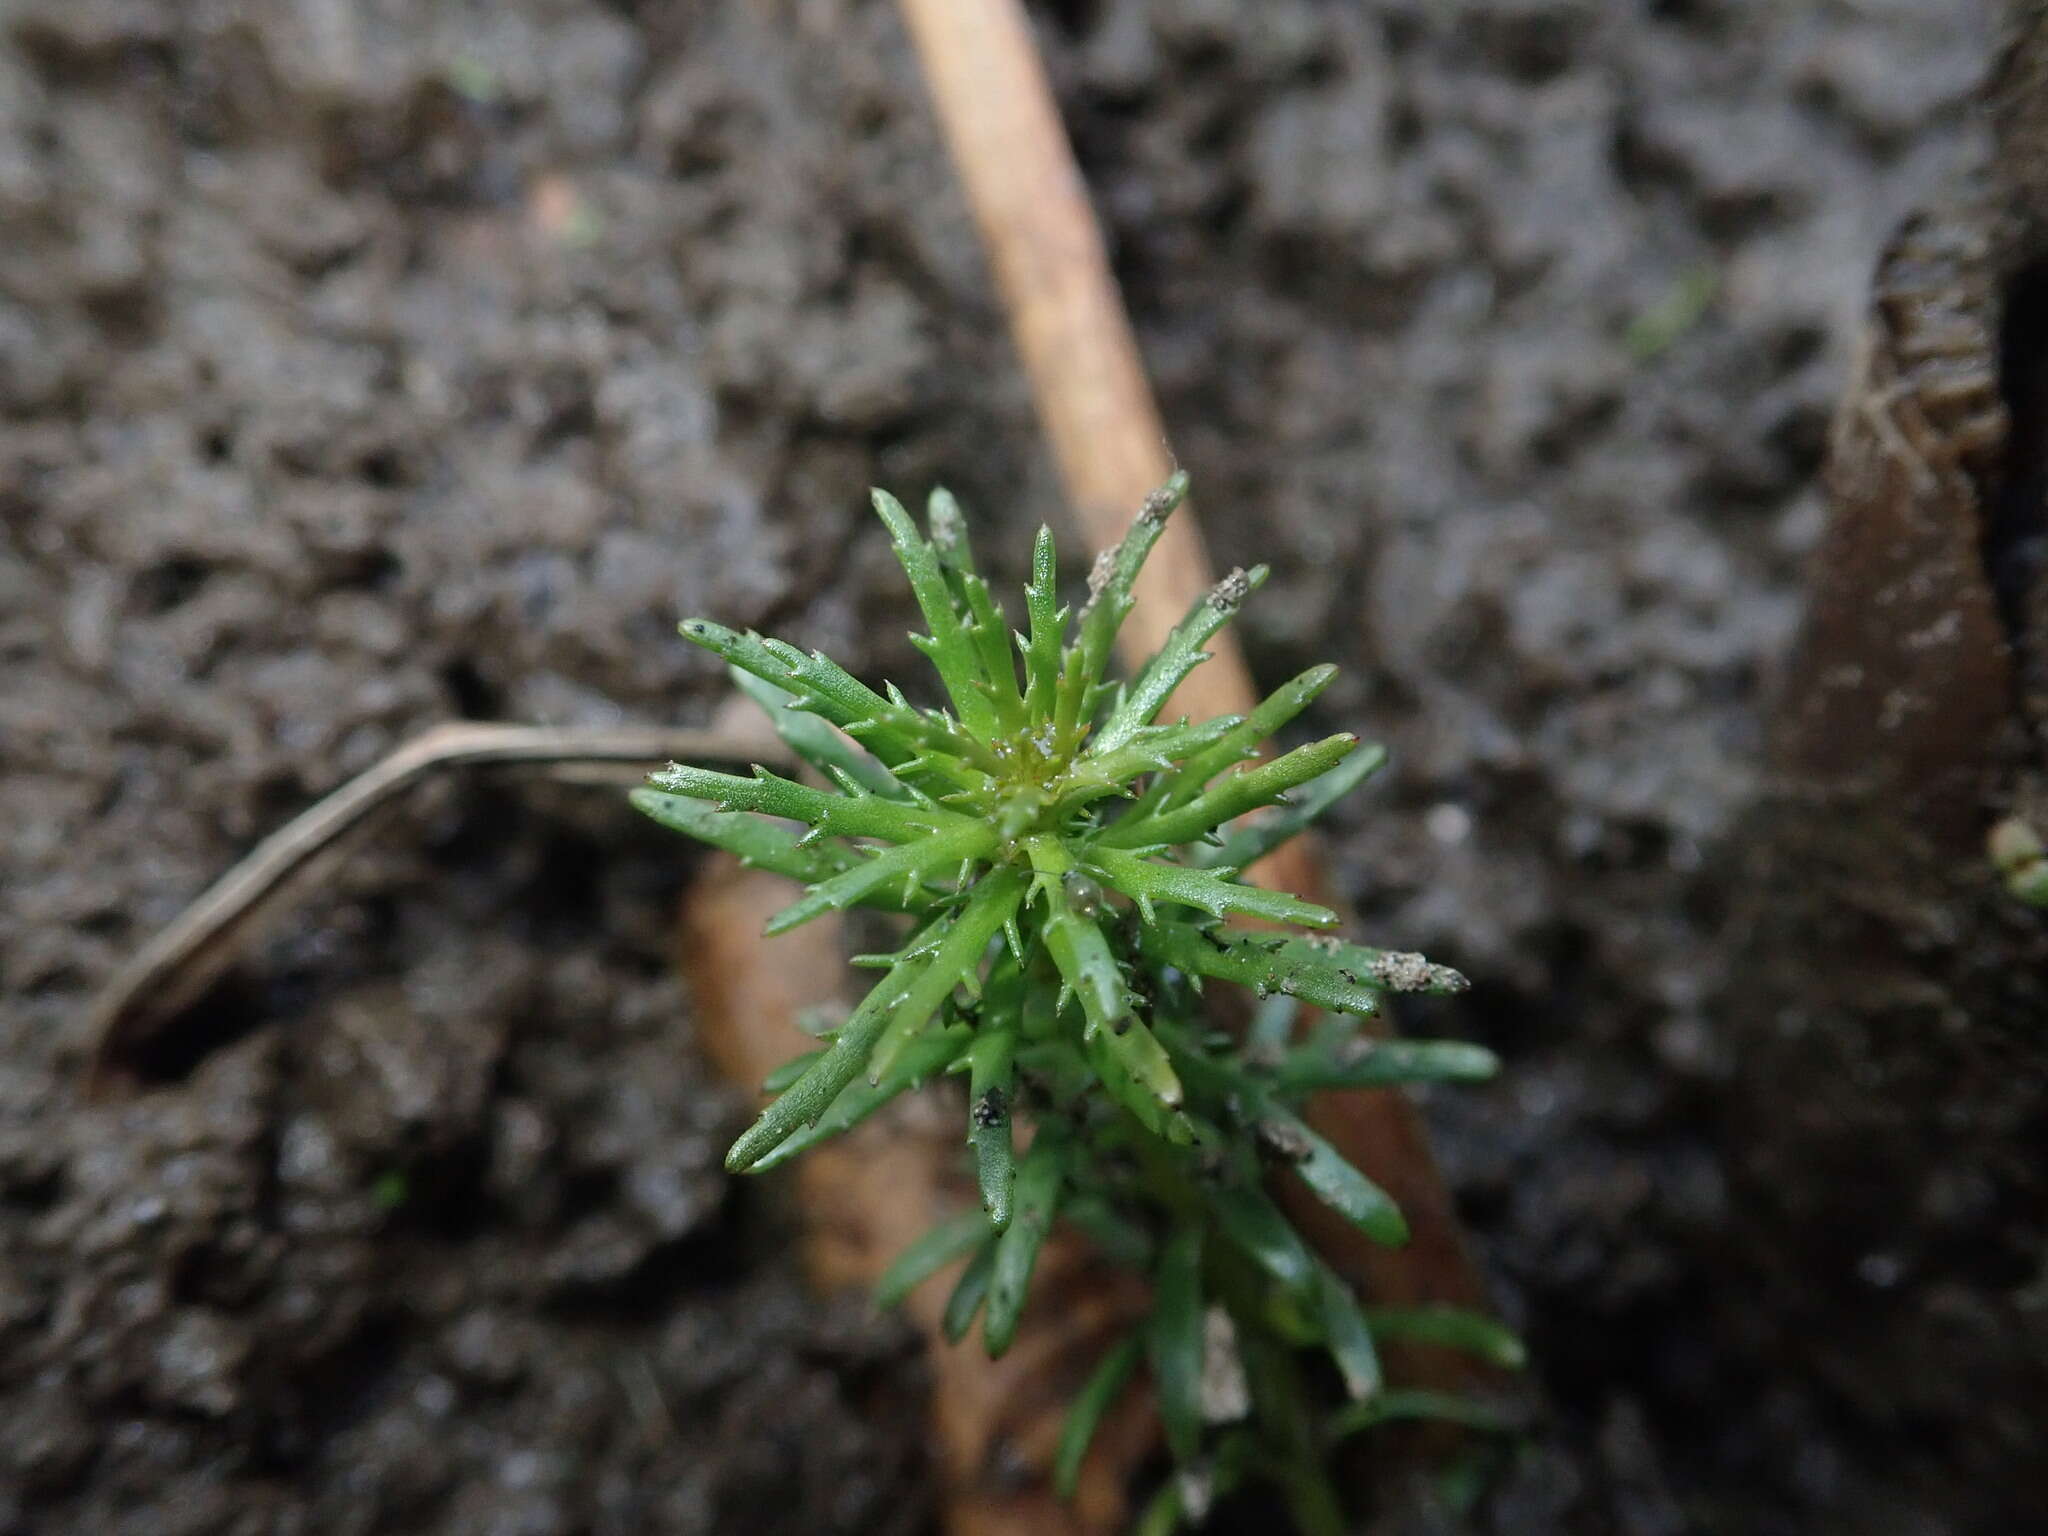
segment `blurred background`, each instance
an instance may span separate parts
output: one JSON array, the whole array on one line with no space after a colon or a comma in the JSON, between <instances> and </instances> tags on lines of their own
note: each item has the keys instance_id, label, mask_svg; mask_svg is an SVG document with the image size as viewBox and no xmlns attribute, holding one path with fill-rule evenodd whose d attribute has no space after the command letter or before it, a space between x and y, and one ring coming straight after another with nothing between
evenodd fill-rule
<instances>
[{"instance_id":1,"label":"blurred background","mask_svg":"<svg viewBox=\"0 0 2048 1536\"><path fill-rule=\"evenodd\" d=\"M708 721L728 687L673 631L684 612L767 628L919 692L908 601L864 493L950 485L1006 584L1040 521L1069 526L987 272L896 11L881 0L184 0L6 0L0 7L0 1190L0 1532L36 1533L925 1531L931 1518L917 1350L900 1324L802 1290L784 1195L719 1171L744 1104L701 1066L667 928L694 855L602 791L529 783L438 787L412 800L142 1064L152 1090L119 1106L80 1103L75 1025L93 989L260 836L427 725L452 718L583 725ZM1301 731L1356 728L1390 746L1393 768L1335 814L1331 855L1368 936L1460 966L1476 989L1412 1022L1501 1052L1500 1082L1428 1100L1440 1153L1506 1317L1527 1334L1547 1412L1474 1529L1643 1533L1877 1530L1885 1461L1811 1389L1738 1369L1697 1318L1714 1305L1694 1256L1736 1243L1714 1110L1728 1077L1728 837L1759 792L1760 709L1823 515L1814 477L1884 237L1982 155L1970 94L1989 57L1989 0L1073 0L1033 8L1041 42L1217 564L1274 567L1240 629L1266 685L1324 659L1346 668ZM1452 1529L1420 1493L1381 1516L1385 1529Z\"/></svg>"}]
</instances>

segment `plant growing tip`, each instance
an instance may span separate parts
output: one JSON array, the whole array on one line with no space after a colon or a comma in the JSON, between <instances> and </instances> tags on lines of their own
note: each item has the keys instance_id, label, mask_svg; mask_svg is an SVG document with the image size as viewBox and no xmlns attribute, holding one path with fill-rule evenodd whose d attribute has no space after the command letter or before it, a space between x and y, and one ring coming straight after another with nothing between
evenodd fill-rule
<instances>
[{"instance_id":1,"label":"plant growing tip","mask_svg":"<svg viewBox=\"0 0 2048 1536\"><path fill-rule=\"evenodd\" d=\"M770 1078L773 1100L727 1154L732 1171L766 1170L847 1129L930 1077L965 1074L964 1139L981 1204L908 1248L878 1289L886 1303L964 1258L943 1317L948 1338L962 1338L978 1315L992 1357L1017 1337L1040 1249L1061 1213L1154 1282L1152 1317L1111 1349L1076 1403L1058 1453L1058 1483L1070 1489L1099 1419L1145 1359L1181 1476L1160 1518L1177 1518L1224 1479L1272 1478L1296 1509L1336 1507L1304 1451L1379 1418L1427 1412L1436 1399L1381 1392L1374 1333L1469 1349L1498 1364L1519 1360L1519 1344L1485 1318L1363 1309L1264 1191L1273 1176L1291 1176L1379 1243L1405 1242L1408 1227L1390 1196L1308 1127L1297 1111L1313 1090L1489 1076L1494 1057L1462 1042L1373 1041L1352 1027L1390 992L1462 990L1463 977L1418 955L1365 948L1331 936L1335 913L1238 875L1374 772L1384 755L1342 732L1257 762L1261 746L1327 689L1336 669L1311 667L1240 719L1159 721L1215 633L1266 579L1266 567L1234 571L1195 604L1149 663L1120 685L1106 671L1138 574L1188 483L1179 473L1145 502L1122 543L1096 560L1077 616L1057 604L1054 539L1039 530L1019 633L977 570L959 503L935 490L924 531L886 491L872 497L926 626L911 639L937 670L949 708L917 709L891 684L878 693L819 654L694 618L682 636L720 656L824 786L670 764L631 797L655 821L804 883L803 895L769 921L771 933L853 905L905 915L911 930L894 954L856 958L884 973L827 1041ZM1332 1011L1304 1045L1290 1045L1279 1013L1242 1043L1216 1036L1197 996L1205 978ZM1251 1381L1250 1408L1219 1419L1203 1395L1215 1369ZM1351 1406L1321 1394L1292 1358L1304 1347L1326 1354Z\"/></svg>"}]
</instances>

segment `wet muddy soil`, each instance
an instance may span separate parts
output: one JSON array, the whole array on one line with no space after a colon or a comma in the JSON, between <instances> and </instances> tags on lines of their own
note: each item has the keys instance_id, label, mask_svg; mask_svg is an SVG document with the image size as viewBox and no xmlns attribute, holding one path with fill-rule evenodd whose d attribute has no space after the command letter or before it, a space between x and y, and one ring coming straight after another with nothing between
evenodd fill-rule
<instances>
[{"instance_id":1,"label":"wet muddy soil","mask_svg":"<svg viewBox=\"0 0 2048 1536\"><path fill-rule=\"evenodd\" d=\"M666 927L689 857L603 792L495 779L425 793L392 819L145 1063L146 1090L125 1104L83 1105L74 1087L83 1003L117 963L266 831L427 724L457 716L570 725L708 720L722 682L672 635L679 612L780 629L870 675L922 676L864 487L952 485L1007 576L1060 499L896 17L882 2L394 4L12 0L0 5L0 1040L0 1532L910 1532L926 1525L916 1358L899 1328L801 1290L777 1193L718 1171L740 1105L700 1065ZM1039 11L1047 52L1217 558L1275 568L1243 631L1261 678L1336 659L1347 671L1304 729L1356 727L1389 743L1395 767L1335 820L1339 874L1374 934L1461 966L1476 992L1413 1025L1486 1039L1510 1064L1497 1088L1432 1100L1444 1160L1507 1314L1529 1334L1550 1416L1479 1520L1502 1532L1940 1531L1939 1512L1898 1507L1856 1433L1795 1385L1731 1377L1699 1330L1699 1251L1735 1242L1715 1106L1726 1091L1728 840L1758 792L1761 696L1797 614L1799 565L1820 527L1814 472L1881 239L1981 152L1968 97L1988 48L1987 4L1317 0L1072 0ZM1403 1529L1464 1529L1417 1495L1382 1513Z\"/></svg>"}]
</instances>

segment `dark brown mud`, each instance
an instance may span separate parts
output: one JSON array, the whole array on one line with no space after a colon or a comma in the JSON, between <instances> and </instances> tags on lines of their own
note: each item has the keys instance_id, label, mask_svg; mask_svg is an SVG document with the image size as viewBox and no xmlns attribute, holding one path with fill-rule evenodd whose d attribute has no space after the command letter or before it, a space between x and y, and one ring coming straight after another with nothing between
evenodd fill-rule
<instances>
[{"instance_id":1,"label":"dark brown mud","mask_svg":"<svg viewBox=\"0 0 2048 1536\"><path fill-rule=\"evenodd\" d=\"M921 676L863 487L953 485L1009 575L1059 497L894 13L878 0L707 5L540 0L477 5L0 3L0 789L0 1530L23 1533L896 1531L924 1523L917 1370L897 1329L802 1294L773 1188L729 1185L717 1164L738 1107L698 1064L665 930L687 857L602 792L491 782L426 794L383 830L146 1064L148 1091L120 1107L78 1102L75 1027L94 985L261 834L416 730L451 715L564 724L708 719L721 679L672 635L680 611L778 628L865 671ZM1396 766L1336 821L1340 874L1375 933L1463 967L1476 994L1414 1024L1483 1037L1509 1060L1500 1086L1432 1101L1446 1164L1511 1319L1527 1331L1551 1414L1482 1519L1511 1532L1847 1531L1886 1487L1883 1462L1807 1387L1731 1373L1706 1330L1701 1253L1745 1240L1728 1207L1730 838L1758 798L1763 687L1796 619L1799 567L1821 526L1815 471L1883 238L1981 153L1968 95L1989 49L1986 4L1681 3L1076 0L1040 11L1047 51L1218 560L1275 568L1244 629L1261 678L1333 658L1348 670L1308 725L1383 737ZM1466 1529L1419 1494L1386 1515L1405 1529Z\"/></svg>"}]
</instances>

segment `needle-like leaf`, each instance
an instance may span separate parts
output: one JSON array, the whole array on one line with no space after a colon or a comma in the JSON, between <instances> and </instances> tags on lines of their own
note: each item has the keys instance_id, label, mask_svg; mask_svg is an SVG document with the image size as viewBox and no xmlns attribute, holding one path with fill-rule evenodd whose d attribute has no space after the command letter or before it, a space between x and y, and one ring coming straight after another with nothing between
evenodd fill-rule
<instances>
[{"instance_id":1,"label":"needle-like leaf","mask_svg":"<svg viewBox=\"0 0 2048 1536\"><path fill-rule=\"evenodd\" d=\"M1176 1461L1192 1463L1199 1453L1203 1418L1204 1325L1201 1277L1203 1229L1198 1226L1179 1231L1165 1246L1154 1274L1154 1304L1148 1332L1151 1364L1165 1436Z\"/></svg>"},{"instance_id":2,"label":"needle-like leaf","mask_svg":"<svg viewBox=\"0 0 2048 1536\"><path fill-rule=\"evenodd\" d=\"M629 791L630 804L661 825L737 855L743 864L802 881L823 881L845 869L859 857L849 847L820 843L801 845L794 832L752 814L720 811L701 800L642 786Z\"/></svg>"},{"instance_id":3,"label":"needle-like leaf","mask_svg":"<svg viewBox=\"0 0 2048 1536\"><path fill-rule=\"evenodd\" d=\"M1141 810L1147 812L1180 804L1198 795L1216 775L1258 754L1261 745L1289 723L1329 686L1339 672L1334 665L1311 667L1274 691L1234 728L1211 745L1190 754L1172 775L1164 779Z\"/></svg>"},{"instance_id":4,"label":"needle-like leaf","mask_svg":"<svg viewBox=\"0 0 2048 1536\"><path fill-rule=\"evenodd\" d=\"M1071 731L1085 719L1085 706L1102 679L1117 633L1133 605L1132 591L1136 578L1174 510L1184 501L1188 485L1187 475L1178 472L1146 500L1118 548L1099 557L1090 579L1090 595L1079 621L1080 635L1061 678L1056 720L1062 733Z\"/></svg>"},{"instance_id":5,"label":"needle-like leaf","mask_svg":"<svg viewBox=\"0 0 2048 1536\"><path fill-rule=\"evenodd\" d=\"M1239 724L1236 716L1224 716L1196 725L1183 722L1175 726L1149 728L1117 750L1084 754L1052 788L1055 807L1061 811L1073 811L1110 795L1129 795L1131 783L1148 773L1171 767L1174 761L1216 740Z\"/></svg>"},{"instance_id":6,"label":"needle-like leaf","mask_svg":"<svg viewBox=\"0 0 2048 1536\"><path fill-rule=\"evenodd\" d=\"M1324 1427L1325 1440L1333 1445L1358 1432L1388 1422L1404 1420L1430 1420L1453 1423L1480 1430L1502 1432L1514 1428L1514 1419L1495 1404L1450 1392L1420 1388L1386 1390L1362 1402L1355 1402L1333 1414Z\"/></svg>"},{"instance_id":7,"label":"needle-like leaf","mask_svg":"<svg viewBox=\"0 0 2048 1536\"><path fill-rule=\"evenodd\" d=\"M859 864L810 887L799 900L770 917L765 931L771 935L784 932L828 911L841 910L882 893L914 887L928 877L951 873L961 860L976 858L990 850L997 838L990 828L973 824L948 830L877 853Z\"/></svg>"},{"instance_id":8,"label":"needle-like leaf","mask_svg":"<svg viewBox=\"0 0 2048 1536\"><path fill-rule=\"evenodd\" d=\"M905 844L941 830L957 830L978 825L967 817L928 806L912 806L874 796L852 796L816 790L757 768L751 778L673 764L648 776L653 789L708 801L722 810L745 810L805 823L822 835L865 837Z\"/></svg>"},{"instance_id":9,"label":"needle-like leaf","mask_svg":"<svg viewBox=\"0 0 2048 1536\"><path fill-rule=\"evenodd\" d=\"M1142 1350L1140 1337L1131 1334L1107 1351L1068 1409L1054 1461L1054 1487L1061 1497L1072 1497L1078 1483L1080 1471L1101 1420L1120 1395L1133 1374Z\"/></svg>"},{"instance_id":10,"label":"needle-like leaf","mask_svg":"<svg viewBox=\"0 0 2048 1536\"><path fill-rule=\"evenodd\" d=\"M1369 746L1308 781L1301 789L1288 795L1289 804L1238 824L1217 847L1198 849L1200 861L1235 868L1249 867L1320 819L1328 810L1384 765L1387 756L1381 747Z\"/></svg>"},{"instance_id":11,"label":"needle-like leaf","mask_svg":"<svg viewBox=\"0 0 2048 1536\"><path fill-rule=\"evenodd\" d=\"M1184 844L1247 812L1276 803L1288 791L1320 777L1353 753L1360 744L1357 736L1345 732L1301 748L1253 768L1227 776L1190 801L1158 814L1124 818L1102 836L1105 846L1126 847Z\"/></svg>"},{"instance_id":12,"label":"needle-like leaf","mask_svg":"<svg viewBox=\"0 0 2048 1536\"><path fill-rule=\"evenodd\" d=\"M1305 1150L1293 1166L1298 1177L1323 1201L1359 1227L1369 1238L1391 1247L1406 1243L1410 1231L1398 1208L1386 1192L1364 1176L1329 1143L1300 1120L1268 1099L1260 1105L1264 1125L1277 1127Z\"/></svg>"},{"instance_id":13,"label":"needle-like leaf","mask_svg":"<svg viewBox=\"0 0 2048 1536\"><path fill-rule=\"evenodd\" d=\"M816 713L795 707L793 694L735 665L727 669L735 685L761 706L780 737L810 765L829 776L847 775L869 792L895 798L904 798L906 790L881 763Z\"/></svg>"},{"instance_id":14,"label":"needle-like leaf","mask_svg":"<svg viewBox=\"0 0 2048 1536\"><path fill-rule=\"evenodd\" d=\"M1088 1065L1110 1099L1128 1111L1148 1131L1174 1145L1191 1145L1196 1139L1196 1128L1189 1117L1163 1100L1159 1093L1135 1077L1126 1052L1118 1048L1119 1036L1111 1030L1101 1030L1088 1039L1082 1050ZM1144 1028L1134 1024L1131 1029Z\"/></svg>"},{"instance_id":15,"label":"needle-like leaf","mask_svg":"<svg viewBox=\"0 0 2048 1536\"><path fill-rule=\"evenodd\" d=\"M1108 750L1124 743L1155 716L1193 668L1208 658L1201 646L1237 612L1246 598L1265 581L1269 569L1261 564L1249 571L1233 571L1197 603L1121 698L1096 736L1097 750Z\"/></svg>"},{"instance_id":16,"label":"needle-like leaf","mask_svg":"<svg viewBox=\"0 0 2048 1536\"><path fill-rule=\"evenodd\" d=\"M1306 1289L1314 1277L1316 1265L1298 1233L1268 1197L1252 1185L1235 1185L1210 1190L1207 1197L1221 1229L1247 1256L1284 1285L1299 1292Z\"/></svg>"},{"instance_id":17,"label":"needle-like leaf","mask_svg":"<svg viewBox=\"0 0 2048 1536\"><path fill-rule=\"evenodd\" d=\"M1098 924L1073 908L1065 891L1064 878L1075 867L1065 849L1049 838L1033 837L1026 846L1039 877L1035 889L1047 910L1041 926L1047 948L1064 982L1081 1001L1088 1036L1101 1029L1113 1029L1132 1014L1132 1003L1107 939Z\"/></svg>"},{"instance_id":18,"label":"needle-like leaf","mask_svg":"<svg viewBox=\"0 0 2048 1536\"><path fill-rule=\"evenodd\" d=\"M1182 1031L1167 1037L1183 1071L1220 1098L1236 1106L1235 1117L1252 1128L1263 1146L1280 1151L1311 1191L1377 1242L1393 1246L1406 1242L1409 1228L1392 1199L1290 1110L1266 1086L1249 1073L1232 1070L1200 1050L1198 1042Z\"/></svg>"},{"instance_id":19,"label":"needle-like leaf","mask_svg":"<svg viewBox=\"0 0 2048 1536\"><path fill-rule=\"evenodd\" d=\"M989 1283L987 1311L983 1326L983 1341L991 1359L1002 1356L1012 1343L1038 1254L1053 1222L1066 1174L1066 1145L1043 1130L1017 1171L1013 1217L995 1244L995 1260Z\"/></svg>"},{"instance_id":20,"label":"needle-like leaf","mask_svg":"<svg viewBox=\"0 0 2048 1536\"><path fill-rule=\"evenodd\" d=\"M971 1030L962 1025L925 1035L901 1052L891 1072L876 1083L858 1079L844 1087L814 1124L801 1128L759 1159L752 1171L766 1172L809 1149L856 1126L899 1095L947 1069L963 1055L972 1036Z\"/></svg>"},{"instance_id":21,"label":"needle-like leaf","mask_svg":"<svg viewBox=\"0 0 2048 1536\"><path fill-rule=\"evenodd\" d=\"M818 1119L846 1086L859 1076L896 1000L925 967L923 960L907 960L896 965L880 980L835 1035L825 1052L792 1086L770 1104L727 1153L726 1166L732 1172L746 1172L789 1137Z\"/></svg>"},{"instance_id":22,"label":"needle-like leaf","mask_svg":"<svg viewBox=\"0 0 2048 1536\"><path fill-rule=\"evenodd\" d=\"M949 1343L957 1344L966 1336L987 1295L994 1267L997 1243L992 1239L979 1249L959 1278L948 1298L942 1317L942 1330Z\"/></svg>"},{"instance_id":23,"label":"needle-like leaf","mask_svg":"<svg viewBox=\"0 0 2048 1536\"><path fill-rule=\"evenodd\" d=\"M1116 849L1097 847L1092 858L1109 883L1146 909L1153 903L1174 903L1199 909L1217 917L1236 914L1317 928L1331 927L1338 921L1335 912L1287 894L1232 882L1213 872L1162 863Z\"/></svg>"},{"instance_id":24,"label":"needle-like leaf","mask_svg":"<svg viewBox=\"0 0 2048 1536\"><path fill-rule=\"evenodd\" d=\"M751 633L741 634L706 620L692 618L679 627L683 637L791 694L795 707L816 712L857 739L894 772L918 771L947 780L952 787L971 787L986 777L968 766L968 759L985 756L964 733L945 729L915 711L874 693L827 658Z\"/></svg>"},{"instance_id":25,"label":"needle-like leaf","mask_svg":"<svg viewBox=\"0 0 2048 1536\"><path fill-rule=\"evenodd\" d=\"M1364 1320L1377 1337L1450 1347L1471 1353L1502 1369L1521 1369L1527 1362L1526 1348L1517 1336L1496 1320L1467 1310L1445 1306L1424 1306L1411 1308L1377 1307L1364 1309Z\"/></svg>"},{"instance_id":26,"label":"needle-like leaf","mask_svg":"<svg viewBox=\"0 0 2048 1536\"><path fill-rule=\"evenodd\" d=\"M979 971L985 951L1020 904L1029 878L1021 869L1007 868L979 882L933 952L928 966L892 1010L890 1021L871 1056L869 1066L870 1081L878 1082L890 1071L898 1056L912 1045L953 990Z\"/></svg>"},{"instance_id":27,"label":"needle-like leaf","mask_svg":"<svg viewBox=\"0 0 2048 1536\"><path fill-rule=\"evenodd\" d=\"M1055 547L1050 529L1040 526L1034 547L1032 580L1026 590L1029 625L1029 638L1020 638L1025 661L1027 681L1026 708L1029 719L1038 727L1050 729L1061 664L1061 651L1066 615L1057 605Z\"/></svg>"},{"instance_id":28,"label":"needle-like leaf","mask_svg":"<svg viewBox=\"0 0 2048 1536\"><path fill-rule=\"evenodd\" d=\"M998 1230L1010 1221L1014 1171L1012 1128L1012 1105L1016 1094L1015 1065L1016 1032L1011 1028L984 1028L969 1050L969 1142L975 1156L979 1194L988 1219Z\"/></svg>"},{"instance_id":29,"label":"needle-like leaf","mask_svg":"<svg viewBox=\"0 0 2048 1536\"><path fill-rule=\"evenodd\" d=\"M1188 924L1163 920L1146 926L1138 937L1148 955L1187 974L1212 977L1252 988L1258 995L1278 994L1320 1007L1358 1014L1376 1013L1382 989L1363 958L1378 953L1316 937L1305 938L1202 930Z\"/></svg>"},{"instance_id":30,"label":"needle-like leaf","mask_svg":"<svg viewBox=\"0 0 2048 1536\"><path fill-rule=\"evenodd\" d=\"M911 636L913 642L933 661L966 734L984 741L996 732L997 719L986 692L978 654L965 632L932 547L918 533L908 513L894 497L879 489L872 491L873 505L890 532L893 550L905 570L929 630L928 636Z\"/></svg>"},{"instance_id":31,"label":"needle-like leaf","mask_svg":"<svg viewBox=\"0 0 2048 1536\"><path fill-rule=\"evenodd\" d=\"M876 1284L874 1296L876 1306L883 1311L900 1304L916 1287L948 1265L973 1252L991 1240L993 1232L986 1218L979 1212L967 1212L934 1227L905 1248Z\"/></svg>"},{"instance_id":32,"label":"needle-like leaf","mask_svg":"<svg viewBox=\"0 0 2048 1536\"><path fill-rule=\"evenodd\" d=\"M1349 1050L1332 1053L1304 1049L1287 1056L1274 1073L1275 1088L1294 1094L1325 1090L1381 1087L1414 1082L1481 1082L1498 1073L1500 1058L1482 1046L1461 1041L1381 1040L1359 1038Z\"/></svg>"},{"instance_id":33,"label":"needle-like leaf","mask_svg":"<svg viewBox=\"0 0 2048 1536\"><path fill-rule=\"evenodd\" d=\"M1383 1378L1372 1334L1349 1285L1326 1265L1319 1265L1317 1279L1317 1307L1328 1348L1342 1375L1348 1395L1356 1401L1370 1398L1381 1389Z\"/></svg>"}]
</instances>

